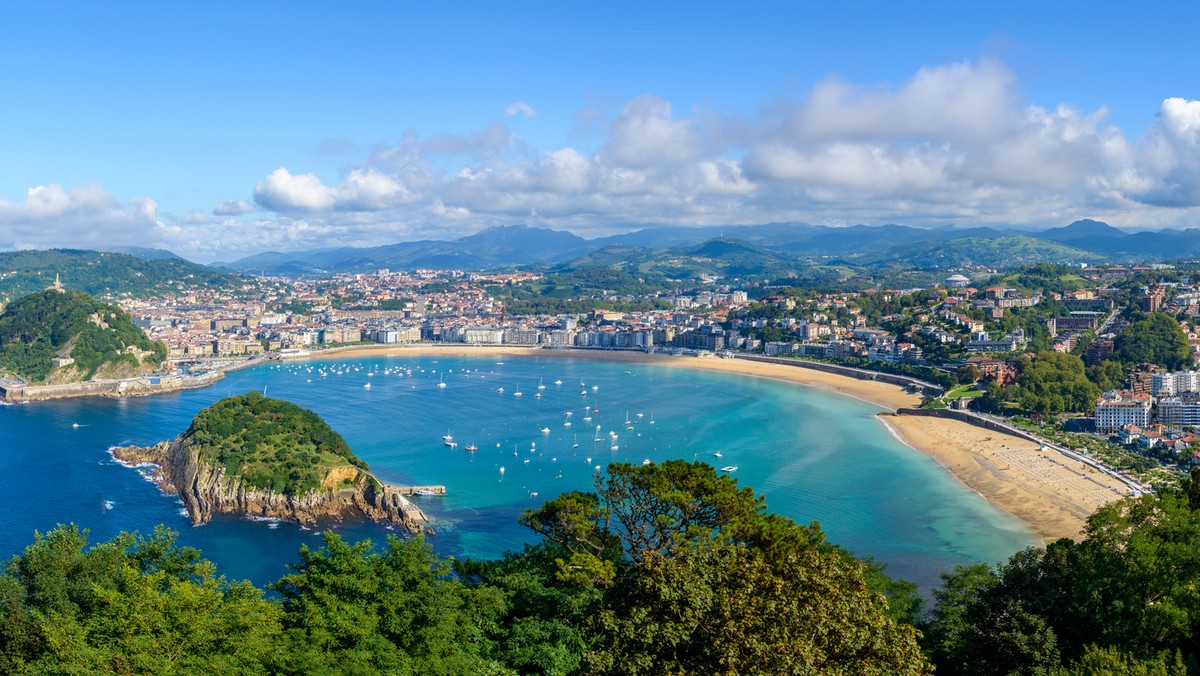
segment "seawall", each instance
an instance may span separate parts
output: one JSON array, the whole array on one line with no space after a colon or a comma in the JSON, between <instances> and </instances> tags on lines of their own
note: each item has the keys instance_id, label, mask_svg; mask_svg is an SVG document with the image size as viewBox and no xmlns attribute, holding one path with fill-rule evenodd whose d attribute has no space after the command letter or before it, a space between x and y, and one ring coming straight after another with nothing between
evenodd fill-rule
<instances>
[{"instance_id":1,"label":"seawall","mask_svg":"<svg viewBox=\"0 0 1200 676\"><path fill-rule=\"evenodd\" d=\"M44 401L68 398L94 396L116 397L141 396L204 387L218 381L224 377L224 372L215 371L196 376L180 376L144 377L120 380L95 380L78 383L55 385L0 385L0 396L9 403Z\"/></svg>"}]
</instances>

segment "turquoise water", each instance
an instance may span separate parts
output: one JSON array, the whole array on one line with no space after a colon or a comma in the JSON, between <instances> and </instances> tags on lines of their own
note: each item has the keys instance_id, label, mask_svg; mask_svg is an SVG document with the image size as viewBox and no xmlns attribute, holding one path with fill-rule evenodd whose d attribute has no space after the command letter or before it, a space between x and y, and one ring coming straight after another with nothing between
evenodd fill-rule
<instances>
[{"instance_id":1,"label":"turquoise water","mask_svg":"<svg viewBox=\"0 0 1200 676\"><path fill-rule=\"evenodd\" d=\"M103 540L122 530L146 531L161 522L181 531L181 542L200 547L228 576L262 583L278 578L303 543L318 544L316 529L230 517L193 529L175 498L161 494L135 470L114 463L106 450L112 445L153 443L179 434L198 410L229 394L257 390L304 405L324 417L384 481L405 484L444 484L447 496L416 498L436 522L435 548L446 554L492 558L534 540L517 522L517 515L566 490L590 489L597 464L679 458L738 468L731 475L764 495L769 508L800 522L819 521L831 541L889 564L889 573L933 587L939 573L960 564L998 561L1032 542L1030 534L1017 520L985 503L925 456L901 444L873 416L881 409L856 399L762 378L659 366L550 357L394 357L267 364L233 374L210 388L154 397L116 400L86 399L0 407L0 470L7 479L0 501L5 527L0 535L0 557L17 553L40 532L62 522L76 522ZM390 531L372 524L330 525L350 538L384 538ZM459 445L451 449L441 439L450 431Z\"/></svg>"}]
</instances>

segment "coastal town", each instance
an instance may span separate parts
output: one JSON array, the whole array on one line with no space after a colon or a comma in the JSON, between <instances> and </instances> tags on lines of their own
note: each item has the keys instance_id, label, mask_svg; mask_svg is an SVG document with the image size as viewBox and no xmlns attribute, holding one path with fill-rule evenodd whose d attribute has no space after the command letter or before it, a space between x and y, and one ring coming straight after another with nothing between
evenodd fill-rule
<instances>
[{"instance_id":1,"label":"coastal town","mask_svg":"<svg viewBox=\"0 0 1200 676\"><path fill-rule=\"evenodd\" d=\"M141 394L208 385L227 371L268 360L318 355L334 349L417 346L627 351L708 358L761 356L906 377L921 383L925 409L943 408L1014 419L1017 423L1062 431L1059 441L1137 476L1147 486L1169 484L1200 459L1200 374L1191 369L1200 354L1200 286L1188 269L1157 263L1137 266L1071 266L1035 264L1008 271L961 269L921 288L833 290L761 280L704 278L669 289L574 288L567 298L576 311L566 312L531 291L546 283L546 273L517 269L490 272L425 269L336 274L325 277L246 277L241 287L144 295L114 294L106 299L120 305L148 337L166 346L168 359L163 370L121 380L38 388L9 373L2 384L10 400L76 394ZM1071 391L1048 391L1039 370L1077 370ZM1139 353L1136 346L1167 341L1176 340L1159 354ZM1162 326L1145 330L1146 317L1156 318ZM1063 363L1048 363L1054 353Z\"/></svg>"}]
</instances>

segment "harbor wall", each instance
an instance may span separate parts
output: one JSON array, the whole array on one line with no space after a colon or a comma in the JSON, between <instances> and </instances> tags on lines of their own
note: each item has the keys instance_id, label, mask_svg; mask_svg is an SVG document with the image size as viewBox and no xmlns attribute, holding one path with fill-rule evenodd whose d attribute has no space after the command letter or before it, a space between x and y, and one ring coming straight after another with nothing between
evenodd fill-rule
<instances>
[{"instance_id":1,"label":"harbor wall","mask_svg":"<svg viewBox=\"0 0 1200 676\"><path fill-rule=\"evenodd\" d=\"M41 401L90 396L120 397L129 396L141 396L204 387L224 378L224 372L215 371L196 376L165 376L158 378L145 377L122 380L100 380L58 385L25 385L0 388L5 401L12 403Z\"/></svg>"}]
</instances>

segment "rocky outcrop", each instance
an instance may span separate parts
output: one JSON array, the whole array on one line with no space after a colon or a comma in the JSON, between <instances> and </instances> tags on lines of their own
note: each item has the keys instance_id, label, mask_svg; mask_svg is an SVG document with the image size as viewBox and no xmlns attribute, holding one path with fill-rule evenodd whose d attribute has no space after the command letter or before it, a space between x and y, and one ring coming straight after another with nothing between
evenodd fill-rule
<instances>
[{"instance_id":1,"label":"rocky outcrop","mask_svg":"<svg viewBox=\"0 0 1200 676\"><path fill-rule=\"evenodd\" d=\"M132 446L112 449L114 457L123 462L133 464L151 463L159 467L157 481L163 490L179 494L194 525L202 525L210 521L215 512L284 519L308 525L327 519L365 519L398 525L414 533L420 532L422 523L428 521L423 513L396 490L379 481L368 471L349 466L333 469L319 488L301 495L287 495L246 485L241 476L228 476L225 468L200 461L197 449L178 438L170 442L161 442L151 447Z\"/></svg>"}]
</instances>

